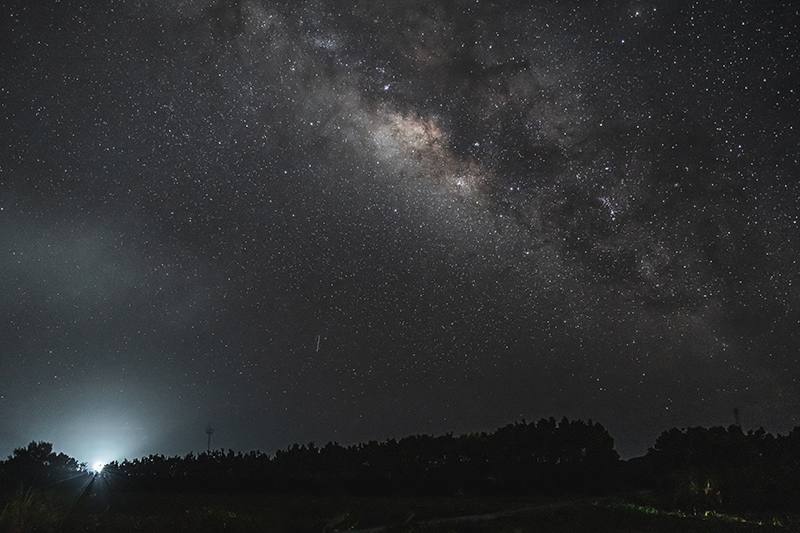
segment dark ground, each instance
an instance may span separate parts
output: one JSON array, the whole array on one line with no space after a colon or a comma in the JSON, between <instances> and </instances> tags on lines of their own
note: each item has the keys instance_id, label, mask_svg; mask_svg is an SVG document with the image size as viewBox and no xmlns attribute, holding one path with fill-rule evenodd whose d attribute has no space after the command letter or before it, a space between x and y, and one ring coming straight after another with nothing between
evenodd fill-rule
<instances>
[{"instance_id":1,"label":"dark ground","mask_svg":"<svg viewBox=\"0 0 800 533\"><path fill-rule=\"evenodd\" d=\"M800 531L797 522L772 518L768 520L701 513L695 516L679 513L659 511L650 495L640 493L622 497L554 500L519 497L362 497L340 496L285 496L250 494L200 494L144 492L115 492L107 479L98 478L75 500L51 498L44 495L29 496L27 504L28 521L12 523L8 506L0 523L0 531L59 531L168 532L181 531L204 532L232 531L243 532L331 532L335 531L388 532L600 532L745 532Z\"/></svg>"}]
</instances>

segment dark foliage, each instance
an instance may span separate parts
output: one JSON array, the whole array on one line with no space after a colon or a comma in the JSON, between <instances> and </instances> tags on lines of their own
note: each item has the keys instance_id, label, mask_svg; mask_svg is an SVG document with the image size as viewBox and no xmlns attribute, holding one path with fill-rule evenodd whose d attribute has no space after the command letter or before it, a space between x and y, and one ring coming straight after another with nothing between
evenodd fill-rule
<instances>
[{"instance_id":1,"label":"dark foliage","mask_svg":"<svg viewBox=\"0 0 800 533\"><path fill-rule=\"evenodd\" d=\"M605 429L598 423L549 418L535 423L510 424L492 433L477 433L455 437L451 434L437 437L418 435L381 442L372 441L345 447L333 442L319 448L314 444L298 445L279 451L272 457L257 451L245 454L219 451L181 457L151 456L136 460L110 464L104 469L107 475L126 480L129 486L161 490L256 490L313 494L428 494L435 495L460 493L483 494L528 493L536 494L593 493L607 492L615 488L618 456L613 447L613 440Z\"/></svg>"},{"instance_id":2,"label":"dark foliage","mask_svg":"<svg viewBox=\"0 0 800 533\"><path fill-rule=\"evenodd\" d=\"M54 454L52 443L34 441L24 448L17 448L7 460L0 463L0 488L4 489L24 487L30 487L39 488L49 486L80 475L88 475L84 464L79 463L73 458L63 453Z\"/></svg>"},{"instance_id":3,"label":"dark foliage","mask_svg":"<svg viewBox=\"0 0 800 533\"><path fill-rule=\"evenodd\" d=\"M382 442L372 441L346 447L332 442L322 447L296 444L271 456L260 452L236 453L231 450L171 457L156 455L106 465L101 478L86 471L85 465L62 453L55 454L50 443L32 442L0 464L0 496L32 489L60 487L84 494L98 478L104 487L117 491L136 490L193 492L236 492L257 491L277 494L334 495L523 495L601 494L619 490L652 489L666 498L673 507L691 511L715 510L771 514L793 510L800 497L800 427L783 436L774 436L761 430L744 433L738 426L705 428L672 429L663 433L645 456L621 462L613 446L613 439L599 423L548 418L534 423L512 423L491 433L437 436L417 435Z\"/></svg>"},{"instance_id":4,"label":"dark foliage","mask_svg":"<svg viewBox=\"0 0 800 533\"><path fill-rule=\"evenodd\" d=\"M687 509L744 510L758 512L794 510L800 498L800 426L785 436L768 434L762 429L745 433L736 425L726 429L722 427L674 429L662 433L645 458L657 489L662 493L670 496L675 507Z\"/></svg>"}]
</instances>

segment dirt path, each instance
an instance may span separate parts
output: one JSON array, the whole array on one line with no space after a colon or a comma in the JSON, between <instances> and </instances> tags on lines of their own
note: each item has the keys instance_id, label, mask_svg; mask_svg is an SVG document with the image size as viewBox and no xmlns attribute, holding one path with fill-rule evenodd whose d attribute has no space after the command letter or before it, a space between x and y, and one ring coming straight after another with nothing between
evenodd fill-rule
<instances>
[{"instance_id":1,"label":"dirt path","mask_svg":"<svg viewBox=\"0 0 800 533\"><path fill-rule=\"evenodd\" d=\"M394 529L401 525L427 526L454 523L487 521L510 516L523 512L542 510L555 510L567 507L573 504L589 500L585 498L561 501L542 504L531 505L511 510L498 512L431 519L417 521L411 517L403 524L397 524L378 526L354 530L348 530L352 533L379 533Z\"/></svg>"}]
</instances>

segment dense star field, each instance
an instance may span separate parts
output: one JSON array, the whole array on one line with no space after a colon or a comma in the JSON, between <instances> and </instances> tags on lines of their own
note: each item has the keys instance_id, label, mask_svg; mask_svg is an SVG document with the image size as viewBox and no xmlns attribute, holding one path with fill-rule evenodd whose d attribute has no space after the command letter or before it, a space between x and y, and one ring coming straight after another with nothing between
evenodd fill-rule
<instances>
[{"instance_id":1,"label":"dense star field","mask_svg":"<svg viewBox=\"0 0 800 533\"><path fill-rule=\"evenodd\" d=\"M676 426L732 424L737 407L743 427L785 432L800 423L800 196L799 13L795 2L387 0L383 2L229 0L6 2L2 10L0 188L0 457L36 438L86 462L206 450L206 427L213 427L212 448L272 451L295 442L352 442L416 434L491 430L515 420L565 416L598 421L608 428L622 457L643 454L661 431Z\"/></svg>"}]
</instances>

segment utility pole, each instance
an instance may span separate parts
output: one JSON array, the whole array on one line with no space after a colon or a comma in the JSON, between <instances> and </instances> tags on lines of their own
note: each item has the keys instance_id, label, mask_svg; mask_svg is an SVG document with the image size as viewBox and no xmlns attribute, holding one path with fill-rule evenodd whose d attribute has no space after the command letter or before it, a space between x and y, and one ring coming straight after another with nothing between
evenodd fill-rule
<instances>
[{"instance_id":1,"label":"utility pole","mask_svg":"<svg viewBox=\"0 0 800 533\"><path fill-rule=\"evenodd\" d=\"M214 429L212 428L208 428L207 427L206 432L208 436L208 441L207 450L210 454L210 450L211 436L214 432Z\"/></svg>"}]
</instances>

